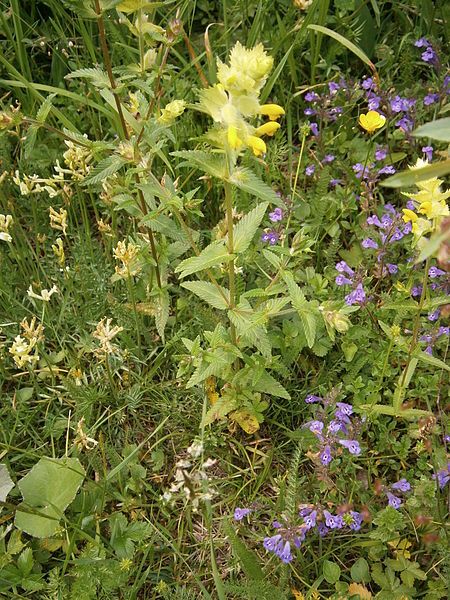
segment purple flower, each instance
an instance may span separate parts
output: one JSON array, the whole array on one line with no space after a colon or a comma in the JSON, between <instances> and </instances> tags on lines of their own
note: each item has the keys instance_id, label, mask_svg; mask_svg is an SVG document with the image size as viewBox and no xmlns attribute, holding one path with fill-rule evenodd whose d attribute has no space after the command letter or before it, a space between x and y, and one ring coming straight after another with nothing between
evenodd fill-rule
<instances>
[{"instance_id":1,"label":"purple flower","mask_svg":"<svg viewBox=\"0 0 450 600\"><path fill-rule=\"evenodd\" d=\"M330 186L335 187L339 185L342 185L342 180L337 178L332 178L330 181Z\"/></svg>"},{"instance_id":2,"label":"purple flower","mask_svg":"<svg viewBox=\"0 0 450 600\"><path fill-rule=\"evenodd\" d=\"M440 489L443 489L447 484L450 480L450 463L448 463L446 468L440 470L435 474L431 477L435 480L437 480L439 485Z\"/></svg>"},{"instance_id":3,"label":"purple flower","mask_svg":"<svg viewBox=\"0 0 450 600\"><path fill-rule=\"evenodd\" d=\"M428 106L438 101L439 99L439 94L435 93L430 93L425 96L423 100L423 104L426 106Z\"/></svg>"},{"instance_id":4,"label":"purple flower","mask_svg":"<svg viewBox=\"0 0 450 600\"><path fill-rule=\"evenodd\" d=\"M440 314L440 309L437 309L431 313L429 313L428 318L428 320L433 322L437 320L439 318Z\"/></svg>"},{"instance_id":5,"label":"purple flower","mask_svg":"<svg viewBox=\"0 0 450 600\"><path fill-rule=\"evenodd\" d=\"M397 510L402 504L402 503L401 499L390 492L387 492L388 502L389 506L391 506L395 509Z\"/></svg>"},{"instance_id":6,"label":"purple flower","mask_svg":"<svg viewBox=\"0 0 450 600\"><path fill-rule=\"evenodd\" d=\"M304 518L305 517L311 513L313 509L313 505L309 504L301 504L299 507L299 516Z\"/></svg>"},{"instance_id":7,"label":"purple flower","mask_svg":"<svg viewBox=\"0 0 450 600\"><path fill-rule=\"evenodd\" d=\"M428 162L431 162L433 157L433 147L431 146L424 146L423 148L422 146L422 151L425 155Z\"/></svg>"},{"instance_id":8,"label":"purple flower","mask_svg":"<svg viewBox=\"0 0 450 600\"><path fill-rule=\"evenodd\" d=\"M314 403L321 402L322 400L322 398L315 395L310 394L305 398L305 402L308 403Z\"/></svg>"},{"instance_id":9,"label":"purple flower","mask_svg":"<svg viewBox=\"0 0 450 600\"><path fill-rule=\"evenodd\" d=\"M430 278L434 278L439 277L446 274L446 272L434 266L429 268L428 274Z\"/></svg>"},{"instance_id":10,"label":"purple flower","mask_svg":"<svg viewBox=\"0 0 450 600\"><path fill-rule=\"evenodd\" d=\"M271 222L277 222L282 220L283 218L283 209L276 207L273 212L269 213L269 218Z\"/></svg>"},{"instance_id":11,"label":"purple flower","mask_svg":"<svg viewBox=\"0 0 450 600\"><path fill-rule=\"evenodd\" d=\"M310 125L310 129L314 137L315 136L319 136L319 132L317 123L313 122L311 122Z\"/></svg>"},{"instance_id":12,"label":"purple flower","mask_svg":"<svg viewBox=\"0 0 450 600\"><path fill-rule=\"evenodd\" d=\"M411 485L404 477L397 482L393 484L392 483L391 489L394 490L403 492L407 492L411 490Z\"/></svg>"},{"instance_id":13,"label":"purple flower","mask_svg":"<svg viewBox=\"0 0 450 600\"><path fill-rule=\"evenodd\" d=\"M430 45L421 55L421 57L424 62L431 63L436 63L437 61L437 55L436 53Z\"/></svg>"},{"instance_id":14,"label":"purple flower","mask_svg":"<svg viewBox=\"0 0 450 600\"><path fill-rule=\"evenodd\" d=\"M317 512L318 511L314 510L308 516L304 517L304 522L308 530L312 529L316 524Z\"/></svg>"},{"instance_id":15,"label":"purple flower","mask_svg":"<svg viewBox=\"0 0 450 600\"><path fill-rule=\"evenodd\" d=\"M320 459L323 465L326 466L331 462L332 458L330 446L327 445L322 451L320 455Z\"/></svg>"},{"instance_id":16,"label":"purple flower","mask_svg":"<svg viewBox=\"0 0 450 600\"><path fill-rule=\"evenodd\" d=\"M368 109L371 110L375 110L379 109L381 102L381 97L376 95L372 95L368 100Z\"/></svg>"},{"instance_id":17,"label":"purple flower","mask_svg":"<svg viewBox=\"0 0 450 600\"><path fill-rule=\"evenodd\" d=\"M331 163L335 160L335 156L331 154L326 154L322 160L323 163Z\"/></svg>"},{"instance_id":18,"label":"purple flower","mask_svg":"<svg viewBox=\"0 0 450 600\"><path fill-rule=\"evenodd\" d=\"M375 241L370 238L367 238L362 241L362 247L366 249L370 249L368 248L374 249L378 249L378 245Z\"/></svg>"},{"instance_id":19,"label":"purple flower","mask_svg":"<svg viewBox=\"0 0 450 600\"><path fill-rule=\"evenodd\" d=\"M398 113L403 111L407 109L404 108L404 103L403 99L399 96L397 95L391 100L390 105L391 109L394 113Z\"/></svg>"},{"instance_id":20,"label":"purple flower","mask_svg":"<svg viewBox=\"0 0 450 600\"><path fill-rule=\"evenodd\" d=\"M318 113L317 112L317 111L312 108L307 108L305 109L304 110L304 114L307 116L312 116Z\"/></svg>"},{"instance_id":21,"label":"purple flower","mask_svg":"<svg viewBox=\"0 0 450 600\"><path fill-rule=\"evenodd\" d=\"M406 204L406 208L410 209L408 210L413 210L413 211L415 210L415 206L412 200L408 200Z\"/></svg>"},{"instance_id":22,"label":"purple flower","mask_svg":"<svg viewBox=\"0 0 450 600\"><path fill-rule=\"evenodd\" d=\"M275 552L278 546L283 543L281 534L276 534L276 535L269 537L264 538L263 545L263 547L267 550L271 552Z\"/></svg>"},{"instance_id":23,"label":"purple flower","mask_svg":"<svg viewBox=\"0 0 450 600\"><path fill-rule=\"evenodd\" d=\"M356 289L345 297L345 301L347 305L352 305L356 303L361 304L366 300L366 296L365 292L361 283L355 288Z\"/></svg>"},{"instance_id":24,"label":"purple flower","mask_svg":"<svg viewBox=\"0 0 450 600\"><path fill-rule=\"evenodd\" d=\"M374 85L373 80L372 78L367 78L363 80L361 84L362 88L366 90L370 90L373 86Z\"/></svg>"},{"instance_id":25,"label":"purple flower","mask_svg":"<svg viewBox=\"0 0 450 600\"><path fill-rule=\"evenodd\" d=\"M275 231L273 230L268 232L264 232L261 237L261 240L266 243L268 242L270 245L274 245L278 242L279 238L279 234Z\"/></svg>"},{"instance_id":26,"label":"purple flower","mask_svg":"<svg viewBox=\"0 0 450 600\"><path fill-rule=\"evenodd\" d=\"M341 274L337 276L336 275L335 282L338 286L348 285L352 283L352 280L349 279L344 276L344 275Z\"/></svg>"},{"instance_id":27,"label":"purple flower","mask_svg":"<svg viewBox=\"0 0 450 600\"><path fill-rule=\"evenodd\" d=\"M247 508L236 508L234 512L234 520L239 521L240 521L249 514L251 513L251 509Z\"/></svg>"},{"instance_id":28,"label":"purple flower","mask_svg":"<svg viewBox=\"0 0 450 600\"><path fill-rule=\"evenodd\" d=\"M414 46L419 48L426 47L430 46L431 45L428 39L423 37L421 38L419 38L414 44Z\"/></svg>"},{"instance_id":29,"label":"purple flower","mask_svg":"<svg viewBox=\"0 0 450 600\"><path fill-rule=\"evenodd\" d=\"M388 262L387 267L390 274L396 274L398 271L398 266L394 264Z\"/></svg>"},{"instance_id":30,"label":"purple flower","mask_svg":"<svg viewBox=\"0 0 450 600\"><path fill-rule=\"evenodd\" d=\"M312 421L306 424L306 425L310 431L316 435L321 436L324 427L324 423L322 421L314 420Z\"/></svg>"},{"instance_id":31,"label":"purple flower","mask_svg":"<svg viewBox=\"0 0 450 600\"><path fill-rule=\"evenodd\" d=\"M450 332L450 328L449 326L443 327L445 326L440 326L437 335L437 337L442 337L440 336L446 335L448 336Z\"/></svg>"},{"instance_id":32,"label":"purple flower","mask_svg":"<svg viewBox=\"0 0 450 600\"><path fill-rule=\"evenodd\" d=\"M425 348L424 352L431 356L432 356L432 353L433 349L431 345L429 345Z\"/></svg>"},{"instance_id":33,"label":"purple flower","mask_svg":"<svg viewBox=\"0 0 450 600\"><path fill-rule=\"evenodd\" d=\"M358 179L363 178L367 178L369 173L369 167L373 165L364 167L364 165L360 163L356 163L356 164L352 166L353 171L354 171L356 176Z\"/></svg>"},{"instance_id":34,"label":"purple flower","mask_svg":"<svg viewBox=\"0 0 450 600\"><path fill-rule=\"evenodd\" d=\"M330 433L336 433L341 430L346 428L345 427L345 426L341 421L337 420L331 420L329 424L327 430Z\"/></svg>"},{"instance_id":35,"label":"purple flower","mask_svg":"<svg viewBox=\"0 0 450 600\"><path fill-rule=\"evenodd\" d=\"M342 516L338 515L334 516L329 511L325 510L323 512L325 519L326 526L330 528L331 529L340 529L344 526L344 522Z\"/></svg>"},{"instance_id":36,"label":"purple flower","mask_svg":"<svg viewBox=\"0 0 450 600\"><path fill-rule=\"evenodd\" d=\"M310 176L314 174L315 170L315 165L308 165L305 169L305 174L308 176Z\"/></svg>"},{"instance_id":37,"label":"purple flower","mask_svg":"<svg viewBox=\"0 0 450 600\"><path fill-rule=\"evenodd\" d=\"M410 132L413 128L413 122L410 118L406 117L401 118L396 124L396 126L403 130L405 132Z\"/></svg>"},{"instance_id":38,"label":"purple flower","mask_svg":"<svg viewBox=\"0 0 450 600\"><path fill-rule=\"evenodd\" d=\"M345 415L350 417L353 413L353 408L350 404L342 402L337 402L336 405L341 412Z\"/></svg>"},{"instance_id":39,"label":"purple flower","mask_svg":"<svg viewBox=\"0 0 450 600\"><path fill-rule=\"evenodd\" d=\"M378 175L387 174L393 174L397 171L396 170L392 165L387 165L383 167L378 171Z\"/></svg>"},{"instance_id":40,"label":"purple flower","mask_svg":"<svg viewBox=\"0 0 450 600\"><path fill-rule=\"evenodd\" d=\"M349 528L353 530L353 531L357 531L361 529L361 527L363 520L362 516L359 512L355 511L350 511L350 515L351 515L353 519L353 523L349 524Z\"/></svg>"},{"instance_id":41,"label":"purple flower","mask_svg":"<svg viewBox=\"0 0 450 600\"><path fill-rule=\"evenodd\" d=\"M318 532L320 536L321 537L325 537L329 531L328 527L322 522L319 522L317 526Z\"/></svg>"},{"instance_id":42,"label":"purple flower","mask_svg":"<svg viewBox=\"0 0 450 600\"><path fill-rule=\"evenodd\" d=\"M334 82L329 82L328 85L329 91L331 95L335 95L339 90L340 89L340 85L338 83Z\"/></svg>"},{"instance_id":43,"label":"purple flower","mask_svg":"<svg viewBox=\"0 0 450 600\"><path fill-rule=\"evenodd\" d=\"M377 215L372 215L368 217L366 221L368 225L380 227L382 227L382 224Z\"/></svg>"},{"instance_id":44,"label":"purple flower","mask_svg":"<svg viewBox=\"0 0 450 600\"><path fill-rule=\"evenodd\" d=\"M283 546L276 551L277 556L281 559L283 563L287 564L293 560L293 557L291 552L290 545L289 541L286 541Z\"/></svg>"},{"instance_id":45,"label":"purple flower","mask_svg":"<svg viewBox=\"0 0 450 600\"><path fill-rule=\"evenodd\" d=\"M342 439L338 442L347 449L353 455L358 455L361 453L361 449L358 442L355 440L348 440Z\"/></svg>"},{"instance_id":46,"label":"purple flower","mask_svg":"<svg viewBox=\"0 0 450 600\"><path fill-rule=\"evenodd\" d=\"M349 275L353 276L354 272L348 265L345 261L339 261L335 266L336 270L341 273L346 273Z\"/></svg>"},{"instance_id":47,"label":"purple flower","mask_svg":"<svg viewBox=\"0 0 450 600\"><path fill-rule=\"evenodd\" d=\"M422 286L413 286L411 289L411 294L413 297L417 297L421 296L422 292Z\"/></svg>"},{"instance_id":48,"label":"purple flower","mask_svg":"<svg viewBox=\"0 0 450 600\"><path fill-rule=\"evenodd\" d=\"M388 153L387 148L385 147L381 147L380 145L375 152L375 158L377 161L381 161L385 159L387 157Z\"/></svg>"},{"instance_id":49,"label":"purple flower","mask_svg":"<svg viewBox=\"0 0 450 600\"><path fill-rule=\"evenodd\" d=\"M392 218L389 214L386 213L382 215L381 221L382 225L381 225L383 229L387 229L391 227L393 223L393 219Z\"/></svg>"},{"instance_id":50,"label":"purple flower","mask_svg":"<svg viewBox=\"0 0 450 600\"><path fill-rule=\"evenodd\" d=\"M319 99L319 95L313 91L311 91L304 95L306 96L304 97L307 102L314 102L318 100Z\"/></svg>"}]
</instances>

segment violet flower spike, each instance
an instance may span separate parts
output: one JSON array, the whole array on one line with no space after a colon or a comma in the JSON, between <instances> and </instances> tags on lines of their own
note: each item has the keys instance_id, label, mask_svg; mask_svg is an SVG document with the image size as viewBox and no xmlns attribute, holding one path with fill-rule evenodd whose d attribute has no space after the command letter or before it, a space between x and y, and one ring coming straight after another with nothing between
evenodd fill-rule
<instances>
[{"instance_id":1,"label":"violet flower spike","mask_svg":"<svg viewBox=\"0 0 450 600\"><path fill-rule=\"evenodd\" d=\"M234 520L239 521L241 521L245 517L251 513L251 509L247 508L236 508L234 512Z\"/></svg>"}]
</instances>

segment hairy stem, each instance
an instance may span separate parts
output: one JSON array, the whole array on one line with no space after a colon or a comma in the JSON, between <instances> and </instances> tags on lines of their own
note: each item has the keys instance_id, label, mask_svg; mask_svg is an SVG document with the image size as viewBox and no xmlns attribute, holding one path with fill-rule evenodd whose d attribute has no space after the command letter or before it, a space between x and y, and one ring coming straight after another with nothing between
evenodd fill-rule
<instances>
[{"instance_id":1,"label":"hairy stem","mask_svg":"<svg viewBox=\"0 0 450 600\"><path fill-rule=\"evenodd\" d=\"M227 246L229 255L234 255L233 222L233 201L231 184L227 181L224 182L225 198L225 208L227 228ZM230 310L234 309L236 305L236 292L235 269L235 261L233 259L228 262L228 274L230 298ZM230 332L232 343L236 345L236 330L234 324L230 322ZM227 168L227 176L229 175L230 167L230 161L229 156L226 156Z\"/></svg>"}]
</instances>

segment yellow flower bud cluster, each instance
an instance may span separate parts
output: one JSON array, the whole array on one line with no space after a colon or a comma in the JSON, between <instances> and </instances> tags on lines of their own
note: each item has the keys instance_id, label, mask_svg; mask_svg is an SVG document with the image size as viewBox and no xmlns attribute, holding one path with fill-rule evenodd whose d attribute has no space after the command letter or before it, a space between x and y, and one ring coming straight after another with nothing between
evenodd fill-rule
<instances>
[{"instance_id":1,"label":"yellow flower bud cluster","mask_svg":"<svg viewBox=\"0 0 450 600\"><path fill-rule=\"evenodd\" d=\"M426 240L422 237L427 233L432 233L438 229L443 219L450 215L449 207L446 201L450 196L450 189L442 191L441 186L444 181L435 177L430 179L417 182L418 192L414 193L402 193L413 201L415 211L409 208L403 209L403 220L407 223L412 222L412 231L416 239L416 243L420 242L421 246ZM413 169L426 166L427 161L419 159L415 166L409 168Z\"/></svg>"},{"instance_id":2,"label":"yellow flower bud cluster","mask_svg":"<svg viewBox=\"0 0 450 600\"><path fill-rule=\"evenodd\" d=\"M0 240L11 242L12 238L9 232L9 227L13 224L13 219L12 215L8 215L0 214Z\"/></svg>"},{"instance_id":3,"label":"yellow flower bud cluster","mask_svg":"<svg viewBox=\"0 0 450 600\"><path fill-rule=\"evenodd\" d=\"M122 263L122 266L116 266L115 269L117 275L121 278L126 278L137 274L142 270L138 260L139 252L139 247L135 244L131 242L127 243L124 241L119 241L113 252L115 258Z\"/></svg>"},{"instance_id":4,"label":"yellow flower bud cluster","mask_svg":"<svg viewBox=\"0 0 450 600\"><path fill-rule=\"evenodd\" d=\"M265 51L261 43L251 49L244 48L238 41L230 53L229 65L219 60L217 72L218 83L200 92L200 98L199 109L210 115L217 125L209 136L215 145L237 151L247 147L251 149L256 156L264 155L267 149L265 142L260 138L265 135L273 136L280 127L277 121L285 112L281 106L274 104L260 105L259 96L273 65L273 59ZM270 121L258 127L253 126L246 120L259 115L267 116Z\"/></svg>"},{"instance_id":5,"label":"yellow flower bud cluster","mask_svg":"<svg viewBox=\"0 0 450 600\"><path fill-rule=\"evenodd\" d=\"M36 365L40 358L37 352L37 344L44 340L44 328L42 324L36 324L36 317L33 317L30 323L25 318L21 323L21 327L23 331L22 335L16 336L9 350L17 367L22 368L26 365L32 367Z\"/></svg>"}]
</instances>

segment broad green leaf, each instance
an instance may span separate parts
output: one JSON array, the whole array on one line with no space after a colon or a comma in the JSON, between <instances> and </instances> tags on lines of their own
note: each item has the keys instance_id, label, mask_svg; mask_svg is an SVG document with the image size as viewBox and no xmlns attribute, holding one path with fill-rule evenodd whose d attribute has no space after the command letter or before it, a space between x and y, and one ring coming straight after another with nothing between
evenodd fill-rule
<instances>
[{"instance_id":1,"label":"broad green leaf","mask_svg":"<svg viewBox=\"0 0 450 600\"><path fill-rule=\"evenodd\" d=\"M304 331L307 343L309 348L313 348L315 340L317 327L318 313L317 309L312 306L310 302L308 302L300 288L294 280L291 272L284 272L283 275L284 280L287 285L292 305L299 315Z\"/></svg>"},{"instance_id":2,"label":"broad green leaf","mask_svg":"<svg viewBox=\"0 0 450 600\"><path fill-rule=\"evenodd\" d=\"M183 278L197 272L226 263L233 259L236 255L230 255L223 240L212 242L209 246L208 246L197 256L191 257L180 262L180 263L175 269L175 273L180 273L180 277Z\"/></svg>"},{"instance_id":3,"label":"broad green leaf","mask_svg":"<svg viewBox=\"0 0 450 600\"><path fill-rule=\"evenodd\" d=\"M155 323L158 333L164 343L165 340L164 332L168 320L170 308L170 300L167 288L163 289L160 289L158 294L155 299Z\"/></svg>"},{"instance_id":4,"label":"broad green leaf","mask_svg":"<svg viewBox=\"0 0 450 600\"><path fill-rule=\"evenodd\" d=\"M228 413L237 408L235 396L225 394L225 395L220 396L216 403L209 409L204 418L202 422L202 426L208 425L217 420L224 418Z\"/></svg>"},{"instance_id":5,"label":"broad green leaf","mask_svg":"<svg viewBox=\"0 0 450 600\"><path fill-rule=\"evenodd\" d=\"M231 184L254 196L258 197L262 200L280 206L280 198L276 195L275 191L254 174L250 169L243 167L237 167L233 172L228 179Z\"/></svg>"},{"instance_id":6,"label":"broad green leaf","mask_svg":"<svg viewBox=\"0 0 450 600\"><path fill-rule=\"evenodd\" d=\"M427 123L419 127L412 132L412 135L416 137L427 137L432 139L446 142L450 142L450 117L445 117L447 118L438 119Z\"/></svg>"},{"instance_id":7,"label":"broad green leaf","mask_svg":"<svg viewBox=\"0 0 450 600\"><path fill-rule=\"evenodd\" d=\"M260 377L253 383L252 388L255 391L290 400L290 395L284 387L271 375L267 372L263 371Z\"/></svg>"},{"instance_id":8,"label":"broad green leaf","mask_svg":"<svg viewBox=\"0 0 450 600\"><path fill-rule=\"evenodd\" d=\"M8 494L14 486L14 482L12 480L10 476L7 468L5 464L0 464L0 502L5 502Z\"/></svg>"},{"instance_id":9,"label":"broad green leaf","mask_svg":"<svg viewBox=\"0 0 450 600\"><path fill-rule=\"evenodd\" d=\"M447 160L431 164L424 167L411 169L409 170L400 172L380 182L380 185L393 188L408 187L413 185L420 181L431 179L435 177L440 177L450 173L450 159Z\"/></svg>"},{"instance_id":10,"label":"broad green leaf","mask_svg":"<svg viewBox=\"0 0 450 600\"><path fill-rule=\"evenodd\" d=\"M193 166L207 173L212 176L222 180L225 179L226 169L224 156L212 155L203 151L175 151L170 154L183 159L186 160L178 166Z\"/></svg>"},{"instance_id":11,"label":"broad green leaf","mask_svg":"<svg viewBox=\"0 0 450 600\"><path fill-rule=\"evenodd\" d=\"M268 203L266 202L260 204L243 217L233 228L233 251L238 254L246 251L253 239L256 232L260 225L268 207Z\"/></svg>"},{"instance_id":12,"label":"broad green leaf","mask_svg":"<svg viewBox=\"0 0 450 600\"><path fill-rule=\"evenodd\" d=\"M43 538L52 536L58 527L65 510L73 500L85 477L85 471L78 459L74 458L52 459L44 457L17 483L23 497L23 502L17 508L15 520L16 527L35 537Z\"/></svg>"},{"instance_id":13,"label":"broad green leaf","mask_svg":"<svg viewBox=\"0 0 450 600\"><path fill-rule=\"evenodd\" d=\"M358 582L363 582L367 583L370 582L371 576L370 578L369 566L366 560L362 556L351 566L351 576L353 581Z\"/></svg>"},{"instance_id":14,"label":"broad green leaf","mask_svg":"<svg viewBox=\"0 0 450 600\"><path fill-rule=\"evenodd\" d=\"M209 282L199 281L189 281L181 283L181 286L189 290L198 296L203 300L215 308L221 310L229 309L229 291L221 286L220 285L220 290L213 284Z\"/></svg>"},{"instance_id":15,"label":"broad green leaf","mask_svg":"<svg viewBox=\"0 0 450 600\"><path fill-rule=\"evenodd\" d=\"M165 4L165 2L149 2L145 0L117 0L116 5L116 9L121 12L128 14L142 10L149 11Z\"/></svg>"},{"instance_id":16,"label":"broad green leaf","mask_svg":"<svg viewBox=\"0 0 450 600\"><path fill-rule=\"evenodd\" d=\"M375 66L365 53L357 46L346 38L340 34L326 27L319 25L312 24L308 25L308 29L320 32L331 37L340 43L344 46L359 58L366 64L368 65L373 72L377 72Z\"/></svg>"},{"instance_id":17,"label":"broad green leaf","mask_svg":"<svg viewBox=\"0 0 450 600\"><path fill-rule=\"evenodd\" d=\"M396 417L396 418L415 419L425 416L429 416L431 413L428 411L420 409L402 409L401 407L397 411L393 406L374 404L365 404L359 406L360 411L369 415L374 414L380 415L381 414Z\"/></svg>"},{"instance_id":18,"label":"broad green leaf","mask_svg":"<svg viewBox=\"0 0 450 600\"><path fill-rule=\"evenodd\" d=\"M328 560L325 560L323 564L323 575L326 581L331 584L335 584L339 580L341 572L339 565L335 563Z\"/></svg>"}]
</instances>

